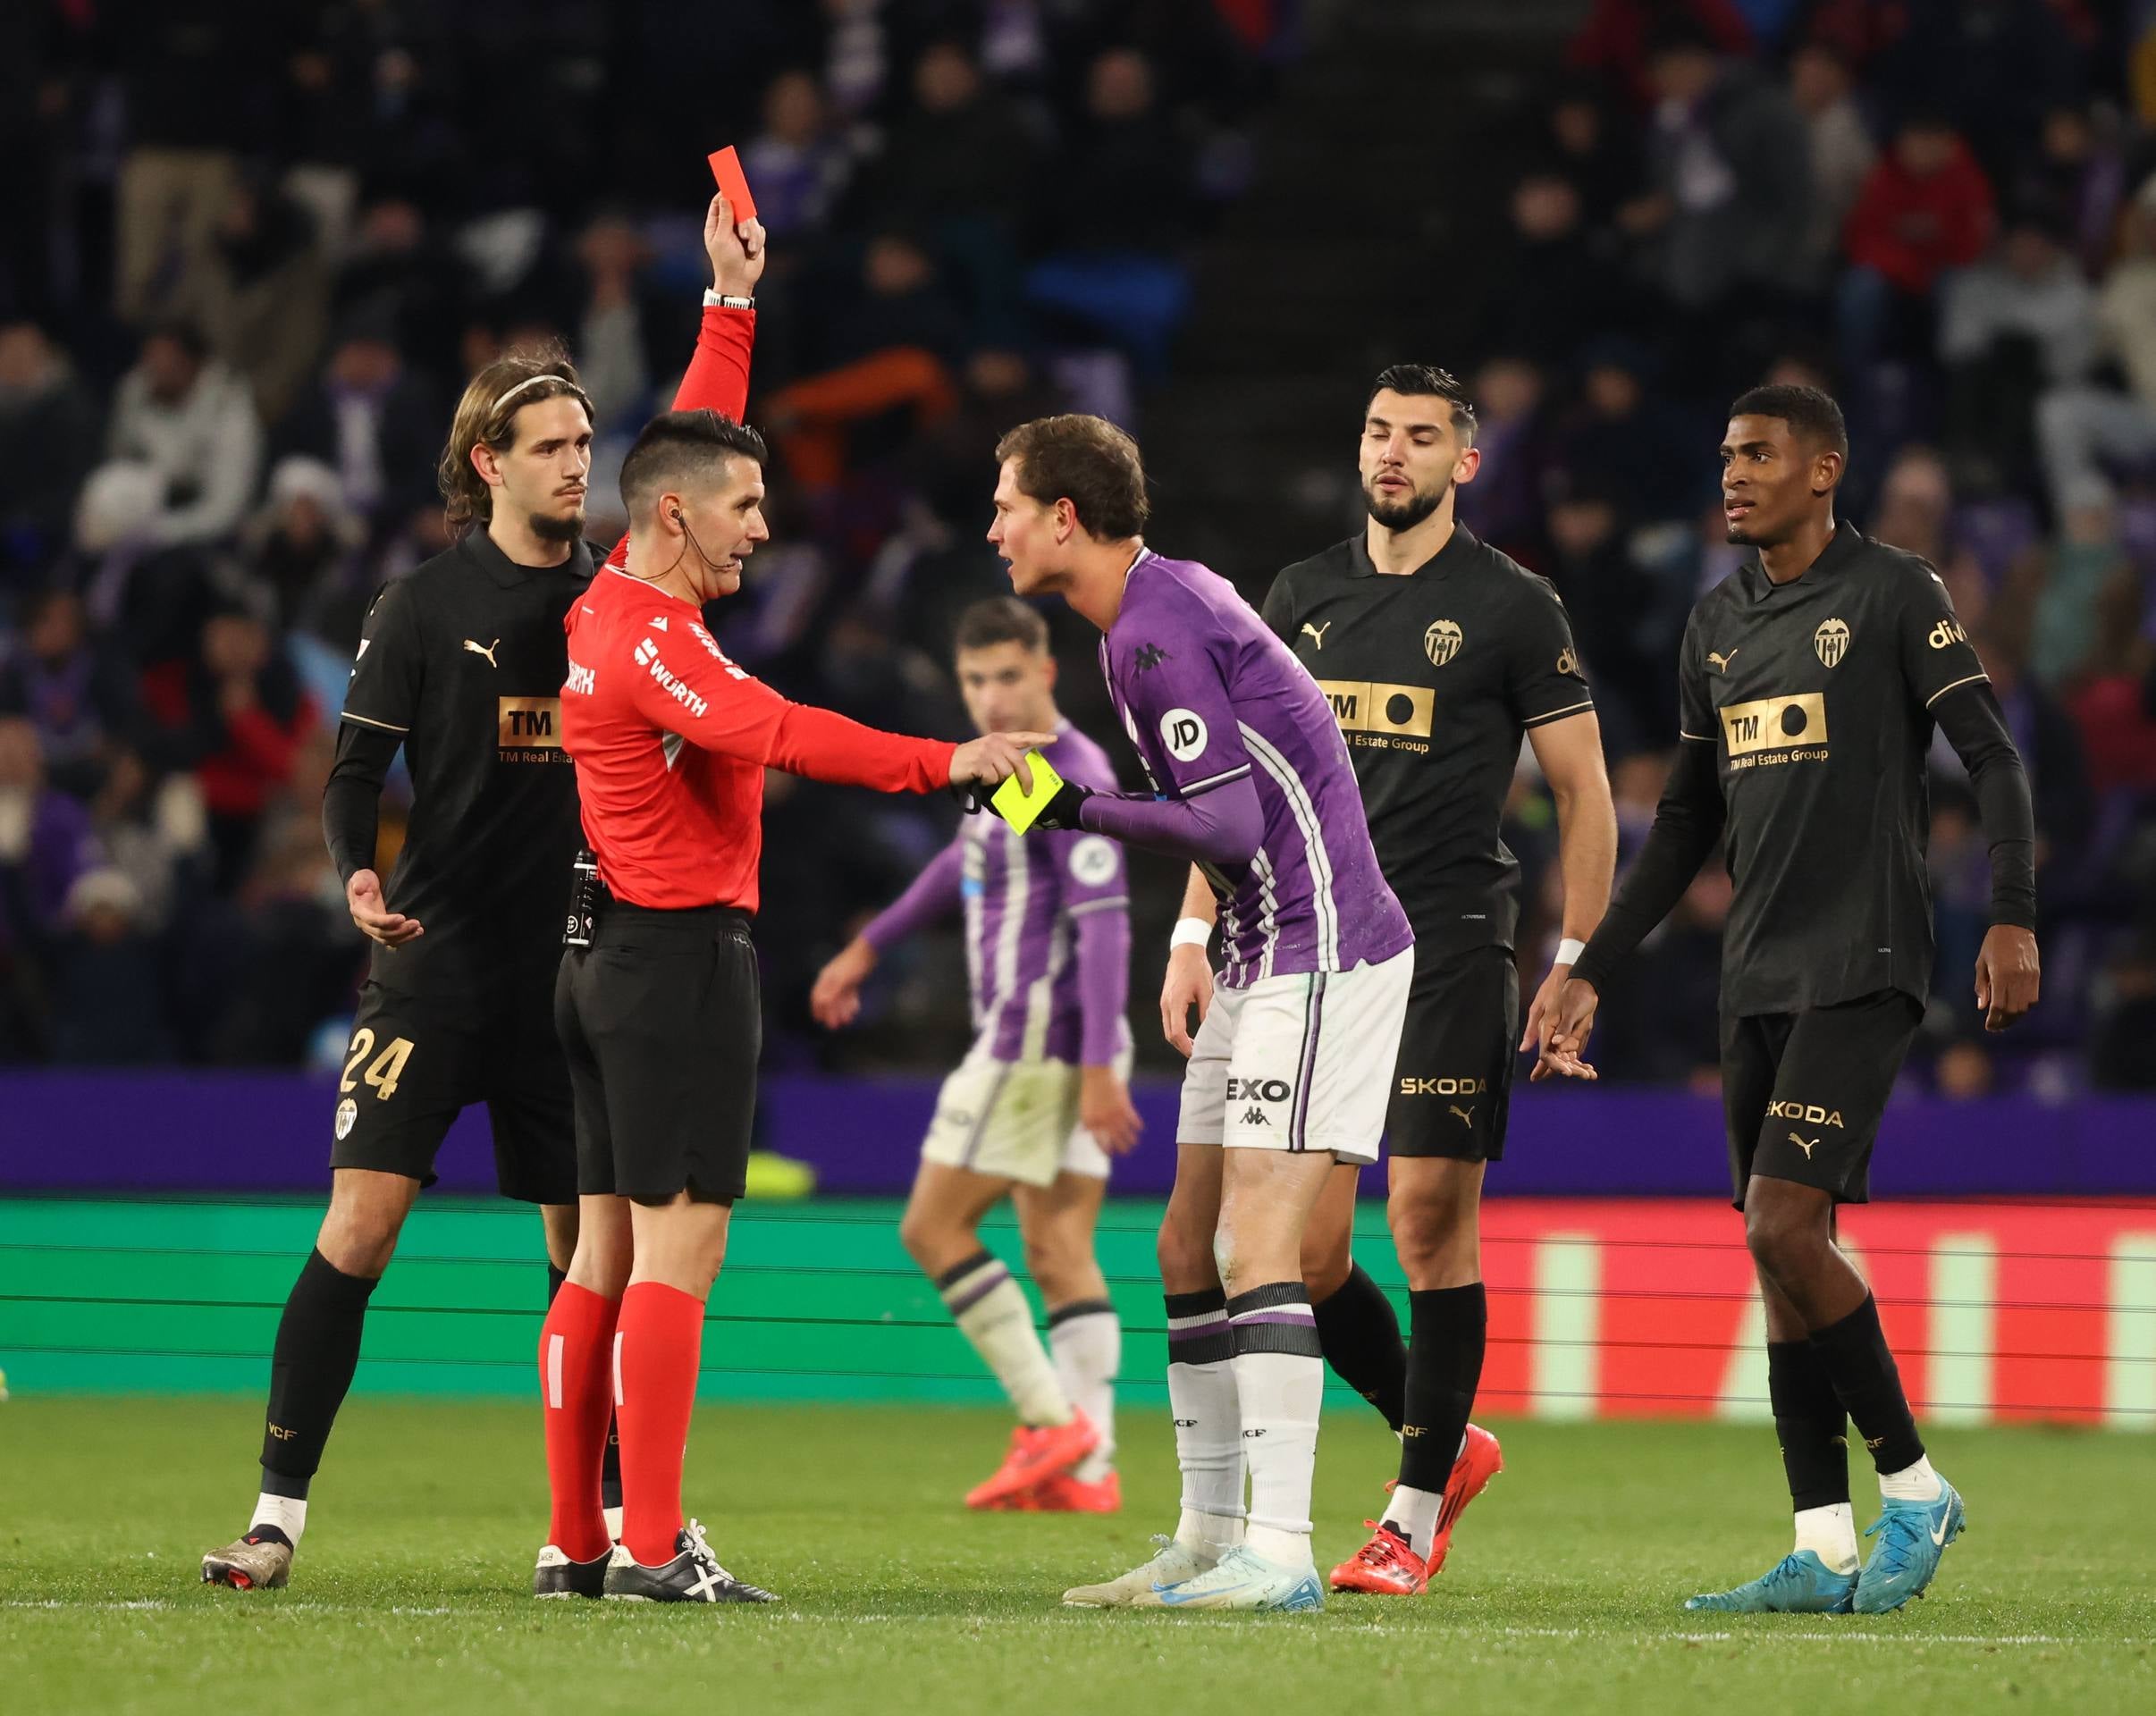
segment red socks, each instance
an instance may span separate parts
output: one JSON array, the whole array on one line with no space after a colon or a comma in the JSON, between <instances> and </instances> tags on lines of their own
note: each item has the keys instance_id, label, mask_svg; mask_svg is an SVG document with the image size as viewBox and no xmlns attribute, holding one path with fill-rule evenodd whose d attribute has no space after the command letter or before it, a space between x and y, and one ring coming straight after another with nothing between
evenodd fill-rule
<instances>
[{"instance_id":1,"label":"red socks","mask_svg":"<svg viewBox=\"0 0 2156 1716\"><path fill-rule=\"evenodd\" d=\"M611 1369L615 1326L620 1304L573 1283L564 1283L556 1293L543 1327L539 1357L552 1505L549 1541L574 1560L589 1561L607 1553L611 1546L602 1508L601 1476L614 1401Z\"/></svg>"},{"instance_id":2,"label":"red socks","mask_svg":"<svg viewBox=\"0 0 2156 1716\"><path fill-rule=\"evenodd\" d=\"M681 1501L683 1465L699 1366L704 1301L658 1282L630 1284L620 1304L614 1342L615 1403L620 1448L625 1517L623 1541L639 1564L657 1567L673 1559L685 1518ZM597 1498L596 1457L591 1469L591 1495ZM598 1420L598 1440L602 1445L606 1432L603 1414Z\"/></svg>"}]
</instances>

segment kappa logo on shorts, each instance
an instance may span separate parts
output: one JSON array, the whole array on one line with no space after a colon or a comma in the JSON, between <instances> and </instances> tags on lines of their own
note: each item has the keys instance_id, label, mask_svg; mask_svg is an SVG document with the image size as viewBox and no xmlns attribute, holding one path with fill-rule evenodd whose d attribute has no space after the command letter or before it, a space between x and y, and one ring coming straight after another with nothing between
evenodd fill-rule
<instances>
[{"instance_id":1,"label":"kappa logo on shorts","mask_svg":"<svg viewBox=\"0 0 2156 1716\"><path fill-rule=\"evenodd\" d=\"M1809 1125L1847 1129L1841 1112L1817 1106L1789 1101L1771 1101L1766 1108L1768 1117L1798 1122Z\"/></svg>"},{"instance_id":2,"label":"kappa logo on shorts","mask_svg":"<svg viewBox=\"0 0 2156 1716\"><path fill-rule=\"evenodd\" d=\"M1262 1109L1254 1106L1247 1108L1242 1118L1241 1123L1245 1126L1262 1125L1269 1126L1271 1123Z\"/></svg>"}]
</instances>

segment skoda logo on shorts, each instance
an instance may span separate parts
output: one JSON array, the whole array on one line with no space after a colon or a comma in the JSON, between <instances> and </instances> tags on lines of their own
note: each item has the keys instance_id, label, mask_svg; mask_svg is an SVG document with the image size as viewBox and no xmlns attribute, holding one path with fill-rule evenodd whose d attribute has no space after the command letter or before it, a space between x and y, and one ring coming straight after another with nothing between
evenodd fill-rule
<instances>
[{"instance_id":1,"label":"skoda logo on shorts","mask_svg":"<svg viewBox=\"0 0 2156 1716\"><path fill-rule=\"evenodd\" d=\"M336 1111L334 1134L337 1140L341 1141L349 1136L356 1123L358 1109L355 1100L348 1098L341 1102Z\"/></svg>"},{"instance_id":2,"label":"skoda logo on shorts","mask_svg":"<svg viewBox=\"0 0 2156 1716\"><path fill-rule=\"evenodd\" d=\"M1442 667L1447 664L1457 655L1463 644L1463 635L1461 627L1452 620L1441 619L1433 623L1426 632L1423 642L1426 654L1434 666Z\"/></svg>"},{"instance_id":3,"label":"skoda logo on shorts","mask_svg":"<svg viewBox=\"0 0 2156 1716\"><path fill-rule=\"evenodd\" d=\"M1850 641L1850 631L1846 622L1838 618L1830 618L1821 624L1815 633L1814 643L1815 652L1823 665L1830 669L1835 667L1845 655Z\"/></svg>"}]
</instances>

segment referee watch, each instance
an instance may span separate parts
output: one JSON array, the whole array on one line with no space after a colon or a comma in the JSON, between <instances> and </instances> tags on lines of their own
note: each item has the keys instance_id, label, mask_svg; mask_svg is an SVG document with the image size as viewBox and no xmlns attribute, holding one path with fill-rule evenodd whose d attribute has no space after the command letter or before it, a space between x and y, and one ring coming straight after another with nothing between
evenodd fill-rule
<instances>
[{"instance_id":1,"label":"referee watch","mask_svg":"<svg viewBox=\"0 0 2156 1716\"><path fill-rule=\"evenodd\" d=\"M703 294L703 303L706 307L722 307L741 310L753 310L755 307L755 299L752 296L746 297L720 293L714 290L706 289Z\"/></svg>"}]
</instances>

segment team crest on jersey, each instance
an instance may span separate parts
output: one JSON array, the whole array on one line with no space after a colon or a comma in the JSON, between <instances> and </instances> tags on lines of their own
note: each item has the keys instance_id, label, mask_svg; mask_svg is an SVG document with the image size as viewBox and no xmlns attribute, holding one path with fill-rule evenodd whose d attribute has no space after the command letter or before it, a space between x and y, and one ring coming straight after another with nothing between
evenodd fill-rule
<instances>
[{"instance_id":1,"label":"team crest on jersey","mask_svg":"<svg viewBox=\"0 0 2156 1716\"><path fill-rule=\"evenodd\" d=\"M1846 622L1838 618L1830 618L1819 626L1814 635L1815 651L1823 664L1831 669L1836 666L1847 652L1850 641L1850 630Z\"/></svg>"},{"instance_id":2,"label":"team crest on jersey","mask_svg":"<svg viewBox=\"0 0 2156 1716\"><path fill-rule=\"evenodd\" d=\"M1427 629L1423 641L1426 654L1434 666L1444 667L1457 656L1463 644L1462 629L1454 622L1440 618Z\"/></svg>"}]
</instances>

